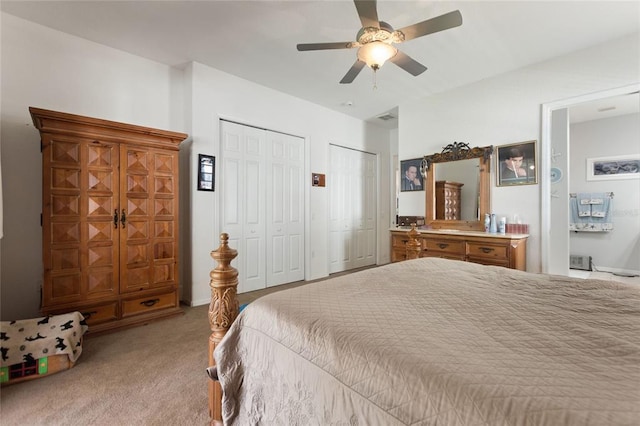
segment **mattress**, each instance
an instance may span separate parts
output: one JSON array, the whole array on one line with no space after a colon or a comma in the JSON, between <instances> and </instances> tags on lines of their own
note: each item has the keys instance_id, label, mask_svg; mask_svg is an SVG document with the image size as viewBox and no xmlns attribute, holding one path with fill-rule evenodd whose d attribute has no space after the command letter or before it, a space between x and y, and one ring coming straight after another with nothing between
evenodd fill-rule
<instances>
[{"instance_id":1,"label":"mattress","mask_svg":"<svg viewBox=\"0 0 640 426\"><path fill-rule=\"evenodd\" d=\"M640 288L623 283L552 276L436 258L424 258L387 265L283 291L260 298L245 308L214 353L223 392L223 420L229 425L508 425L637 425L640 414Z\"/></svg>"}]
</instances>

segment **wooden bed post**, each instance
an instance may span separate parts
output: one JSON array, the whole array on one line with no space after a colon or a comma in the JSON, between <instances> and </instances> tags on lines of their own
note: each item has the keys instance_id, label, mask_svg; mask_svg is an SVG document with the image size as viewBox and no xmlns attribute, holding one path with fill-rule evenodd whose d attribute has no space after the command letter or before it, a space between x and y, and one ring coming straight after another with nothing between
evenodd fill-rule
<instances>
[{"instance_id":1,"label":"wooden bed post","mask_svg":"<svg viewBox=\"0 0 640 426\"><path fill-rule=\"evenodd\" d=\"M208 313L209 322L212 333L209 339L209 367L215 366L213 352L224 336L238 315L239 311L239 306L237 298L238 271L229 264L237 255L237 250L228 247L228 234L222 233L220 237L220 244L219 248L211 252L211 257L219 263L210 273L211 300ZM222 391L219 381L210 380L208 385L209 407L209 412L211 419L211 424L222 424L221 406L222 402Z\"/></svg>"},{"instance_id":2,"label":"wooden bed post","mask_svg":"<svg viewBox=\"0 0 640 426\"><path fill-rule=\"evenodd\" d=\"M415 259L419 258L419 254L421 250L421 242L416 238L420 235L416 228L416 223L411 223L411 228L408 232L409 241L406 244L406 255L407 260L411 259Z\"/></svg>"}]
</instances>

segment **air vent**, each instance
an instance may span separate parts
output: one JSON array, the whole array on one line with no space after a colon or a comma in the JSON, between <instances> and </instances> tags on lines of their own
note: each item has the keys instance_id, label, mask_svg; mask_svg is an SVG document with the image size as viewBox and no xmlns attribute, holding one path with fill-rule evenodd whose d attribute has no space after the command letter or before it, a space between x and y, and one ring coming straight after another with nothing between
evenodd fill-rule
<instances>
[{"instance_id":1,"label":"air vent","mask_svg":"<svg viewBox=\"0 0 640 426\"><path fill-rule=\"evenodd\" d=\"M383 115L376 117L381 120L386 121L397 118L395 116L389 113Z\"/></svg>"},{"instance_id":2,"label":"air vent","mask_svg":"<svg viewBox=\"0 0 640 426\"><path fill-rule=\"evenodd\" d=\"M591 271L591 264L592 260L591 256L575 255L570 255L570 269L577 269L582 270Z\"/></svg>"}]
</instances>

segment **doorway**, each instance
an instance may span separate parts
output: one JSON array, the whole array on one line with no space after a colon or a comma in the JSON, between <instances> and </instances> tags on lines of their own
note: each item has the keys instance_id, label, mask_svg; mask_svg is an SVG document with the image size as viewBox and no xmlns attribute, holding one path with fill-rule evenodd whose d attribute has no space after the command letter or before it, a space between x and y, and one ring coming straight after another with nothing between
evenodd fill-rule
<instances>
[{"instance_id":1,"label":"doorway","mask_svg":"<svg viewBox=\"0 0 640 426\"><path fill-rule=\"evenodd\" d=\"M568 205L570 187L569 170L570 148L569 115L571 108L585 103L637 92L640 90L639 83L627 86L584 95L542 105L541 169L541 176L563 176L559 179L541 179L541 253L542 273L569 276L570 249L569 232L569 212Z\"/></svg>"}]
</instances>

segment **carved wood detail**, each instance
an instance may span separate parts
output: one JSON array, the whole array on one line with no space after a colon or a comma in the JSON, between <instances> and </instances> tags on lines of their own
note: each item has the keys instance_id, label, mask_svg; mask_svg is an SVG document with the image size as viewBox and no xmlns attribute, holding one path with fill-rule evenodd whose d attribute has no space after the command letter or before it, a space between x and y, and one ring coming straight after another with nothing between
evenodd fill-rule
<instances>
[{"instance_id":1,"label":"carved wood detail","mask_svg":"<svg viewBox=\"0 0 640 426\"><path fill-rule=\"evenodd\" d=\"M237 298L238 271L229 264L237 255L237 250L228 247L228 234L222 233L220 237L220 244L219 248L211 252L211 257L217 262L217 266L210 273L211 300L208 313L209 322L212 333L209 339L209 367L215 366L213 355L214 351L238 315L239 311L239 304ZM222 392L219 382L211 380L209 384L209 413L213 424L220 424L222 418L221 414Z\"/></svg>"}]
</instances>

